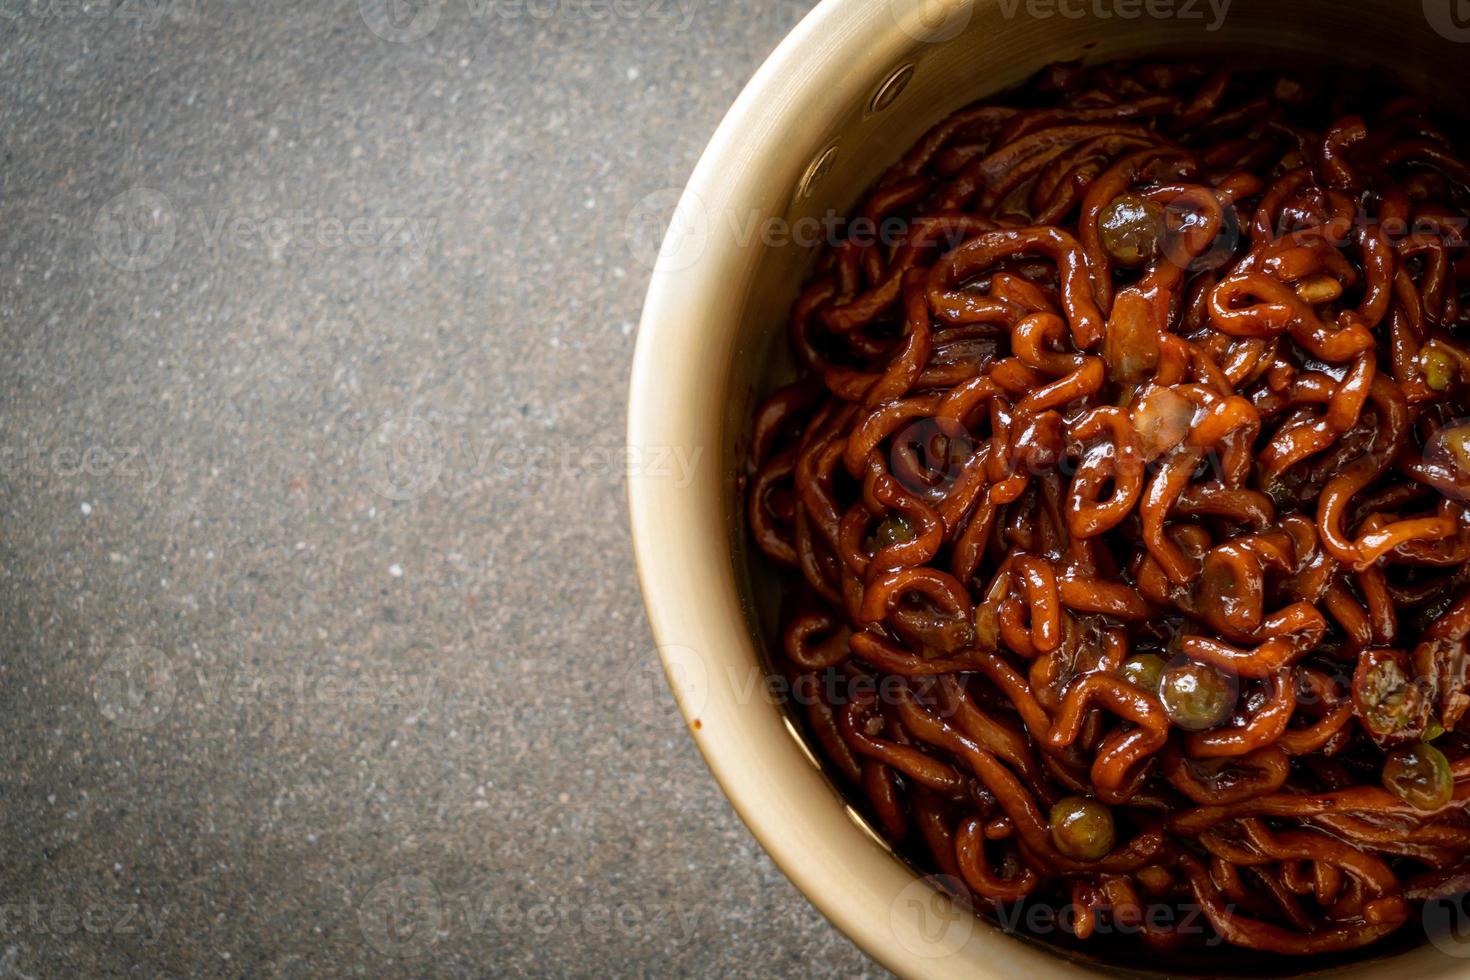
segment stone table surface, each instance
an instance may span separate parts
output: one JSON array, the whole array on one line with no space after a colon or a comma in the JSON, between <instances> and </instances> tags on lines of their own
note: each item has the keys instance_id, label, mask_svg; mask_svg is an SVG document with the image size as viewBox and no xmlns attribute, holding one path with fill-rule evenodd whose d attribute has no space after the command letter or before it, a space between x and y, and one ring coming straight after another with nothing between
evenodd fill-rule
<instances>
[{"instance_id":1,"label":"stone table surface","mask_svg":"<svg viewBox=\"0 0 1470 980\"><path fill-rule=\"evenodd\" d=\"M0 508L0 713L0 977L130 976L847 975L879 972L778 873L728 806L680 726L669 693L624 697L654 655L630 561L620 450L628 369L647 272L633 228L648 197L678 187L739 88L808 5L679 0L0 0Z\"/></svg>"}]
</instances>

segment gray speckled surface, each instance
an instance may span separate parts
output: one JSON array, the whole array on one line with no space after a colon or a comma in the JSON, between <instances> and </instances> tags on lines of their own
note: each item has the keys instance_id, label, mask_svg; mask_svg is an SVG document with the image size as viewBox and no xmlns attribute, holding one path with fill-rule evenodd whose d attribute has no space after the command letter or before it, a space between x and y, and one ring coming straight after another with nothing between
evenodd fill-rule
<instances>
[{"instance_id":1,"label":"gray speckled surface","mask_svg":"<svg viewBox=\"0 0 1470 980\"><path fill-rule=\"evenodd\" d=\"M682 184L699 150L751 71L804 11L805 3L740 4L702 0L350 0L0 0L0 506L0 707L7 729L0 751L0 976L730 975L875 972L772 867L729 808L677 723L670 695L622 696L654 656L630 565L620 462L626 375L646 274L626 231L646 195Z\"/></svg>"}]
</instances>

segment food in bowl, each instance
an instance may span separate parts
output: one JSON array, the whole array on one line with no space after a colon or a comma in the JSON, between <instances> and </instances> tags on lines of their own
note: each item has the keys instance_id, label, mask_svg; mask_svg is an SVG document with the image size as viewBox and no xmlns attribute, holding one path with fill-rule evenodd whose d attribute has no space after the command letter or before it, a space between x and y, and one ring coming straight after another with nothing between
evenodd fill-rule
<instances>
[{"instance_id":1,"label":"food in bowl","mask_svg":"<svg viewBox=\"0 0 1470 980\"><path fill-rule=\"evenodd\" d=\"M1470 310L1466 310L1470 172L1432 108L1373 79L1296 78L1200 62L1052 66L1018 92L961 110L935 127L889 169L820 257L789 318L801 378L765 400L752 425L746 514L754 541L788 578L776 660L802 690L809 736L883 836L983 912L1027 928L1015 908L1050 908L1078 941L1104 932L1162 949L1217 944L1297 956L1357 950L1407 930L1420 903L1470 889L1470 513Z\"/></svg>"}]
</instances>

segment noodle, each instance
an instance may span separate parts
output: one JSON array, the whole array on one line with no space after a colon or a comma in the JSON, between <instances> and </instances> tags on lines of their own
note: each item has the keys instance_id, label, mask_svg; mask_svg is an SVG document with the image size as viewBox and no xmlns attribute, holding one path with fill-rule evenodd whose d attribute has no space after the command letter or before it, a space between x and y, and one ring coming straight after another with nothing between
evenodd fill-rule
<instances>
[{"instance_id":1,"label":"noodle","mask_svg":"<svg viewBox=\"0 0 1470 980\"><path fill-rule=\"evenodd\" d=\"M1418 99L1314 90L1291 79L1197 65L1053 66L1004 105L974 105L941 122L879 180L858 212L897 237L830 241L792 312L791 339L803 376L762 405L752 430L747 513L754 542L790 575L780 643L782 668L816 694L804 708L814 740L890 840L957 883L981 912L1023 901L1067 909L1078 940L1120 924L1156 948L1212 940L1272 953L1304 955L1355 949L1401 930L1419 903L1470 882L1470 361L1469 169ZM1200 909L1209 928L1191 936L1147 913L1158 906Z\"/></svg>"}]
</instances>

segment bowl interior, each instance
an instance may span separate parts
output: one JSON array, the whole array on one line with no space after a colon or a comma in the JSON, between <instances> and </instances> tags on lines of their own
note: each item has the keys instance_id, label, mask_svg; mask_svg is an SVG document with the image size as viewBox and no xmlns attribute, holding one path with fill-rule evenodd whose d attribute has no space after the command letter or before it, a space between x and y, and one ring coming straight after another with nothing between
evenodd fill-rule
<instances>
[{"instance_id":1,"label":"bowl interior","mask_svg":"<svg viewBox=\"0 0 1470 980\"><path fill-rule=\"evenodd\" d=\"M701 750L742 817L782 868L823 912L884 965L903 974L1000 976L1035 968L1052 975L1093 974L1098 964L1061 958L976 921L917 879L833 788L780 703L762 685L779 594L773 571L747 546L738 483L752 411L761 397L794 375L785 340L786 313L815 257L824 217L845 215L870 184L930 126L965 104L1016 85L1049 63L1082 58L1236 56L1289 69L1321 63L1353 65L1463 111L1470 39L1433 1L1362 0L1347 5L1329 0L1101 0L824 0L753 79L712 141L679 204L650 286L635 363L629 418L631 515L646 603L666 669ZM1470 936L1350 968L1355 977L1388 976L1409 968L1424 977L1462 976L1470 965ZM693 469L658 467L653 461L681 452ZM1295 963L1282 970L1343 970L1328 963ZM1113 965L1109 972L1151 972Z\"/></svg>"}]
</instances>

